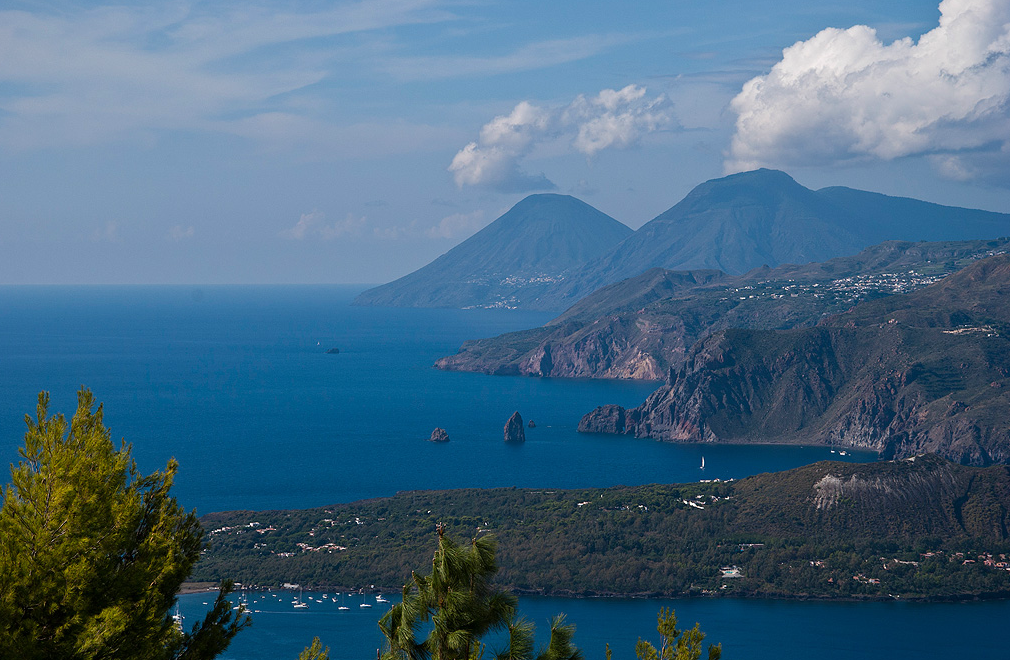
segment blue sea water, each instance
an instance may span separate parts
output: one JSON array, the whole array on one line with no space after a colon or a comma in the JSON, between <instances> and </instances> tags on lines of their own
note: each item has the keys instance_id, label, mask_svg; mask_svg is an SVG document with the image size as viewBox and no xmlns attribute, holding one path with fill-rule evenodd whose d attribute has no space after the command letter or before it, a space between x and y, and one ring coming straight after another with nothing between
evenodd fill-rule
<instances>
[{"instance_id":1,"label":"blue sea water","mask_svg":"<svg viewBox=\"0 0 1010 660\"><path fill-rule=\"evenodd\" d=\"M143 471L158 469L172 456L181 463L174 492L182 504L199 512L312 507L417 489L504 486L557 487L602 486L738 477L837 457L824 448L774 447L698 447L575 432L580 416L602 403L640 404L656 383L499 377L434 370L435 359L454 352L464 340L544 324L551 315L503 310L443 310L352 307L348 304L361 287L319 286L270 287L0 287L0 459L14 460L24 429L24 414L34 411L38 391L51 391L51 411L73 412L77 388L86 384L105 405L105 418L115 437L127 439ZM503 423L516 410L537 423L523 446L503 443ZM452 441L444 445L426 442L435 426L446 428ZM852 460L871 460L873 455L857 453ZM706 471L698 470L704 454Z\"/></svg>"},{"instance_id":2,"label":"blue sea water","mask_svg":"<svg viewBox=\"0 0 1010 660\"><path fill-rule=\"evenodd\" d=\"M699 623L708 643L720 643L726 660L863 660L949 660L953 658L1000 659L1010 657L1001 623L1010 617L1010 601L960 603L836 602L726 599L580 599L522 597L519 604L522 614L538 627L538 645L546 644L550 618L562 612L576 627L575 641L587 660L604 660L606 644L610 644L615 660L633 660L636 641L641 637L658 645L655 619L661 606L675 609L680 629ZM363 598L374 607L360 609L361 595L317 602L324 594L303 592L310 608L298 611L291 607L292 591L282 592L250 592L248 603L254 625L240 633L223 656L224 660L255 660L292 659L317 636L331 649L330 660L360 660L373 658L383 639L376 622L389 606L376 604L370 595ZM179 599L187 627L201 617L213 598L211 594L188 594ZM501 647L500 639L489 642L490 651ZM337 609L342 602L350 608L346 612Z\"/></svg>"},{"instance_id":3,"label":"blue sea water","mask_svg":"<svg viewBox=\"0 0 1010 660\"><path fill-rule=\"evenodd\" d=\"M401 490L482 486L578 487L738 477L840 457L824 448L673 445L638 439L576 433L579 417L600 403L638 404L656 387L649 383L538 379L441 372L430 367L438 357L454 352L464 340L542 324L551 315L503 310L449 310L354 308L348 304L361 287L281 286L273 287L0 287L0 461L16 461L26 413L34 413L38 391L52 392L51 412L73 412L77 387L87 385L105 405L106 422L115 437L129 441L142 471L152 471L174 456L181 465L174 492L184 506L201 511L306 507L390 495ZM567 600L526 598L523 611L540 624L560 610L579 626L578 640L591 660L603 659L603 642L610 641L617 658L632 657L634 640L653 631L656 611L664 604L676 607L684 622L700 621L713 640L723 641L727 658L963 657L968 649L983 657L1008 657L998 623L1010 613L1007 603L913 605L707 600ZM261 612L228 653L227 658L293 658L317 634L334 649L333 658L373 657L378 608L337 613L315 606L307 612ZM536 423L522 446L502 443L503 422L516 410ZM199 594L182 597L183 612L194 617L208 596ZM435 425L448 429L449 444L425 442ZM844 460L873 460L872 454L849 454Z\"/></svg>"}]
</instances>

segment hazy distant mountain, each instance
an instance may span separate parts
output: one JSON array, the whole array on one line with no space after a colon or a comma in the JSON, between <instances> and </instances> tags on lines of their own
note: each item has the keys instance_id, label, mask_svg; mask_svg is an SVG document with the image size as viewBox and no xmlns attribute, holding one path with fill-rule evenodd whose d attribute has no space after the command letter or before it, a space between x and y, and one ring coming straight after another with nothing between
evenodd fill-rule
<instances>
[{"instance_id":1,"label":"hazy distant mountain","mask_svg":"<svg viewBox=\"0 0 1010 660\"><path fill-rule=\"evenodd\" d=\"M535 300L537 291L549 289L591 260L602 255L632 233L631 229L589 205L571 196L552 194L537 194L525 198L491 224L424 267L390 283L363 292L354 302L359 305L433 307L514 306L514 293L522 289L524 301Z\"/></svg>"},{"instance_id":2,"label":"hazy distant mountain","mask_svg":"<svg viewBox=\"0 0 1010 660\"><path fill-rule=\"evenodd\" d=\"M358 298L357 304L405 306L465 306L503 304L532 309L563 311L595 290L658 267L670 270L717 270L736 275L764 266L818 262L855 253L869 246L889 240L922 241L987 239L1010 235L1010 214L943 206L921 201L838 187L809 190L781 171L762 169L707 181L690 192L683 200L634 232L574 198L555 195L534 195L522 201L499 220L427 266L395 282L367 291Z\"/></svg>"},{"instance_id":3,"label":"hazy distant mountain","mask_svg":"<svg viewBox=\"0 0 1010 660\"><path fill-rule=\"evenodd\" d=\"M731 274L740 274L765 265L772 267L785 263L804 264L857 253L863 248L888 240L930 241L979 239L1010 235L1010 214L943 206L926 202L833 186L816 191L803 187L784 172L762 169L708 181L696 187L681 202L638 229L633 235L531 305L543 309L565 309L598 288L637 275L653 267L676 270L715 269Z\"/></svg>"},{"instance_id":4,"label":"hazy distant mountain","mask_svg":"<svg viewBox=\"0 0 1010 660\"><path fill-rule=\"evenodd\" d=\"M1010 463L1010 425L1006 413L1010 404L1010 254L985 258L925 288L858 304L849 311L826 318L817 327L789 330L726 329L698 341L666 383L635 410L604 405L581 420L580 430L624 433L670 441L699 442L830 444L876 450L885 458L906 458L929 451L965 464Z\"/></svg>"}]
</instances>

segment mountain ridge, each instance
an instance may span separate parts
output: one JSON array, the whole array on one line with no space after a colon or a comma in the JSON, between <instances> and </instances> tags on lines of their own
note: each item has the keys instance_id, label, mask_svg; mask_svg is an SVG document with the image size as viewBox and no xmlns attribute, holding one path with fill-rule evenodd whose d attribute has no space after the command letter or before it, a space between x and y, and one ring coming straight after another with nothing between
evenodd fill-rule
<instances>
[{"instance_id":1,"label":"mountain ridge","mask_svg":"<svg viewBox=\"0 0 1010 660\"><path fill-rule=\"evenodd\" d=\"M742 276L731 276L719 271L668 271L654 268L641 275L597 290L542 327L464 343L457 354L436 361L436 368L497 374L562 377L665 379L670 368L680 366L692 345L708 333L731 327L769 329L812 326L831 313L843 312L859 301L920 287L985 256L1010 249L1010 238L981 241L915 243L891 241L870 247L855 255L811 264L756 269Z\"/></svg>"},{"instance_id":2,"label":"mountain ridge","mask_svg":"<svg viewBox=\"0 0 1010 660\"><path fill-rule=\"evenodd\" d=\"M579 429L586 432L613 432L678 442L826 444L874 450L885 458L902 458L930 451L957 462L974 465L1010 462L1010 424L1004 415L1010 404L1010 255L1005 254L985 258L923 289L858 304L846 312L830 316L814 327L788 330L729 329L716 332L696 343L678 368L671 369L668 380L640 406L630 410L604 405L583 417Z\"/></svg>"},{"instance_id":3,"label":"mountain ridge","mask_svg":"<svg viewBox=\"0 0 1010 660\"><path fill-rule=\"evenodd\" d=\"M560 267L523 270L503 258L501 245L524 241L520 233L490 241L484 229L421 269L398 280L363 293L355 303L409 306L501 306L561 312L595 290L658 267L670 270L718 270L736 276L760 267L816 262L850 254L886 240L957 240L980 239L1010 234L1010 214L945 206L923 201L839 187L810 190L782 171L762 169L709 180L696 186L682 200L635 231L601 243L598 253L585 252ZM484 255L483 261L461 257L468 250ZM547 196L540 195L523 199L515 208ZM500 265L488 269L487 262Z\"/></svg>"}]
</instances>

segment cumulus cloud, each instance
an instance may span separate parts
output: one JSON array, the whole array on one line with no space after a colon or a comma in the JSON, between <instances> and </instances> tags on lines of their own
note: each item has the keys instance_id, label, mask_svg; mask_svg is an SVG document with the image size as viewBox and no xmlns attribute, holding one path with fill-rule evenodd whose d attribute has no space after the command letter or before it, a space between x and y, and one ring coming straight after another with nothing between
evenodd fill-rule
<instances>
[{"instance_id":1,"label":"cumulus cloud","mask_svg":"<svg viewBox=\"0 0 1010 660\"><path fill-rule=\"evenodd\" d=\"M428 228L425 232L426 236L432 238L444 238L451 239L470 235L483 227L484 211L478 210L470 213L456 213L442 218L438 224Z\"/></svg>"},{"instance_id":2,"label":"cumulus cloud","mask_svg":"<svg viewBox=\"0 0 1010 660\"><path fill-rule=\"evenodd\" d=\"M607 148L625 148L636 144L644 134L672 126L672 106L664 95L648 99L645 88L631 84L620 90L604 90L594 97L579 96L567 106L551 108L540 107L526 101L519 103L510 114L496 117L482 127L478 139L468 144L455 155L449 168L457 185L487 186L503 192L522 192L555 188L543 174L533 175L523 172L519 163L540 144L560 140L570 148L589 157Z\"/></svg>"},{"instance_id":3,"label":"cumulus cloud","mask_svg":"<svg viewBox=\"0 0 1010 660\"><path fill-rule=\"evenodd\" d=\"M941 15L938 26L915 41L908 37L885 45L868 26L856 26L845 30L829 28L784 50L782 59L767 74L748 81L730 105L738 116L725 170L732 172L767 166L815 165L874 159L888 160L907 156L928 155L940 172L953 178L973 178L976 174L975 160L1004 160L1010 141L1010 0L943 0L939 6Z\"/></svg>"},{"instance_id":4,"label":"cumulus cloud","mask_svg":"<svg viewBox=\"0 0 1010 660\"><path fill-rule=\"evenodd\" d=\"M360 236L367 223L366 217L357 217L349 213L344 219L335 221L331 224L326 223L326 217L324 213L317 210L301 214L297 224L279 233L282 237L293 240L303 240L313 238L329 240L345 236Z\"/></svg>"}]
</instances>

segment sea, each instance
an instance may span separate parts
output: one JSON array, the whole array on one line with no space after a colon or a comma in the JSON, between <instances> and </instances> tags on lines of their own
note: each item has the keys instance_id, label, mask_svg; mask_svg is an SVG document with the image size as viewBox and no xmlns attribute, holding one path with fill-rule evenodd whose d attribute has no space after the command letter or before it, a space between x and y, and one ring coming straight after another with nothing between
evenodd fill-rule
<instances>
[{"instance_id":1,"label":"sea","mask_svg":"<svg viewBox=\"0 0 1010 660\"><path fill-rule=\"evenodd\" d=\"M658 383L513 377L439 371L431 367L437 358L455 352L463 341L544 324L552 314L500 309L451 310L354 307L350 303L362 286L0 286L0 460L17 462L27 414L34 415L39 391L51 393L50 413L73 414L80 387L93 390L115 439L128 442L142 472L160 469L173 457L181 465L172 492L183 506L198 512L316 507L412 490L502 486L572 488L737 478L827 460L872 461L875 455L820 447L687 445L576 432L579 417L602 403L637 406ZM1007 602L956 604L786 602L721 599L655 600L522 598L523 612L544 629L548 616L565 611L588 660L602 660L608 641L617 658L633 657L634 640L654 636L657 609L673 606L684 624L699 622L711 641L723 642L724 658L960 657L968 651L987 657L1009 657L998 623L1010 614ZM271 595L276 611L264 607L223 657L227 659L295 658L316 634L331 648L331 659L374 657L382 603L340 611L330 595L306 610L293 610L288 593ZM534 423L522 445L503 443L503 424L515 411ZM209 595L193 594L179 598L187 622L197 619ZM451 441L440 445L426 441L435 427L445 428Z\"/></svg>"}]
</instances>

